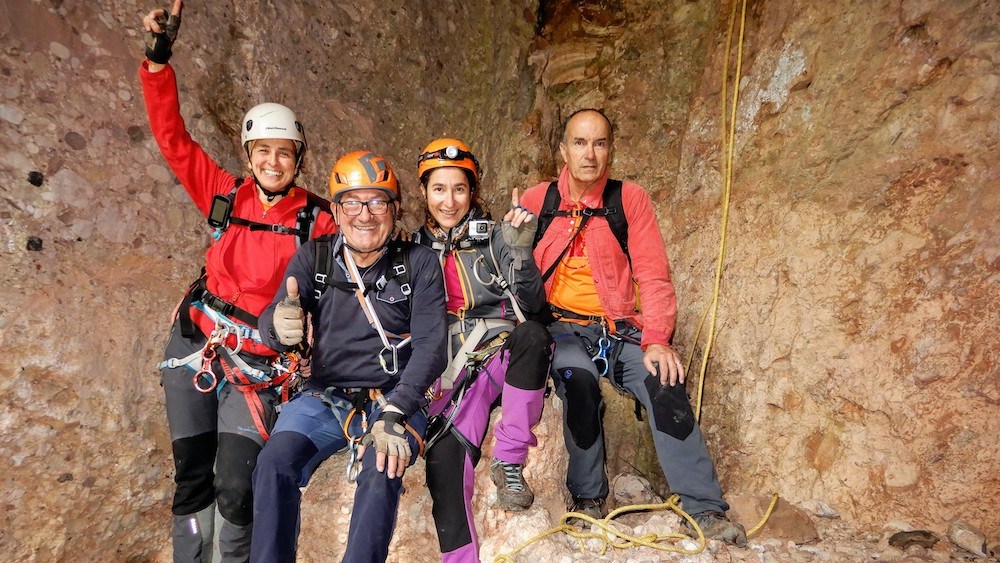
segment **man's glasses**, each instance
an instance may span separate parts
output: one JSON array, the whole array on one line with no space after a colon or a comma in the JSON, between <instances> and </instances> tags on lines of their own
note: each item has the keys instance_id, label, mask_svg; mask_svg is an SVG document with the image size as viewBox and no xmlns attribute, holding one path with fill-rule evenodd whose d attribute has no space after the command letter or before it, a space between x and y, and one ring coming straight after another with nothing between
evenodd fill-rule
<instances>
[{"instance_id":1,"label":"man's glasses","mask_svg":"<svg viewBox=\"0 0 1000 563\"><path fill-rule=\"evenodd\" d=\"M382 215L387 213L390 203L388 200L372 200L367 202L354 200L340 201L338 204L347 216L360 216L363 208L366 207L371 215Z\"/></svg>"}]
</instances>

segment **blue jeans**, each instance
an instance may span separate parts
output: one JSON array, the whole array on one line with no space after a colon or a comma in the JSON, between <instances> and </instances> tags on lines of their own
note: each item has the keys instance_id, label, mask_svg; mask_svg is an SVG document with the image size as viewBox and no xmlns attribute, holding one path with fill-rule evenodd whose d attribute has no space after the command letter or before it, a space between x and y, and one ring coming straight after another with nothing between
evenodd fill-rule
<instances>
[{"instance_id":1,"label":"blue jeans","mask_svg":"<svg viewBox=\"0 0 1000 563\"><path fill-rule=\"evenodd\" d=\"M270 438L260 455L253 476L254 500L254 530L250 561L265 563L294 561L297 545L301 499L300 487L304 487L320 464L332 455L347 449L348 442L341 424L354 407L350 397L334 397L336 415L317 393L307 390L290 401L283 408ZM386 474L375 469L376 448L369 447L362 461L362 470L358 476L347 546L343 562L385 561L395 524L399 497L403 490L401 478L389 479ZM426 426L426 414L419 411L409 418L408 424L422 436ZM376 402L370 400L364 407L370 422L376 420L382 411ZM361 415L356 415L350 419L349 430L352 436L362 436ZM414 438L408 435L412 453L410 466L416 461L419 446Z\"/></svg>"}]
</instances>

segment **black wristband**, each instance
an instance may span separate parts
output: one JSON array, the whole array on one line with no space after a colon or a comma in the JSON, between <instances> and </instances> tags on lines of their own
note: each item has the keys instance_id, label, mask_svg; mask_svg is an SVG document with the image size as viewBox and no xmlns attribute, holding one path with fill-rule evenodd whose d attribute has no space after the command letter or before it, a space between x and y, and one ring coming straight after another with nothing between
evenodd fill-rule
<instances>
[{"instance_id":1,"label":"black wristband","mask_svg":"<svg viewBox=\"0 0 1000 563\"><path fill-rule=\"evenodd\" d=\"M169 42L165 34L153 34L152 43L152 47L147 45L145 53L146 58L150 61L157 64L166 64L169 60L172 54L172 50Z\"/></svg>"},{"instance_id":2,"label":"black wristband","mask_svg":"<svg viewBox=\"0 0 1000 563\"><path fill-rule=\"evenodd\" d=\"M403 414L392 411L383 411L379 417L379 420L384 420L387 424L391 423L395 424L399 424L401 426L405 426L407 417Z\"/></svg>"}]
</instances>

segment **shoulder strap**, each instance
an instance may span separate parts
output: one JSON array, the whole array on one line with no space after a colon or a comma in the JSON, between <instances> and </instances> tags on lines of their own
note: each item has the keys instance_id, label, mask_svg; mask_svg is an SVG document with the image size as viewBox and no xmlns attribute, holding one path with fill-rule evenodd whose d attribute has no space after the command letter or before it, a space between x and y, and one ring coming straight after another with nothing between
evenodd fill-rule
<instances>
[{"instance_id":1,"label":"shoulder strap","mask_svg":"<svg viewBox=\"0 0 1000 563\"><path fill-rule=\"evenodd\" d=\"M298 235L297 246L300 246L311 238L316 221L321 211L331 213L331 204L328 200L305 189L307 200L306 204L298 211L297 216L296 230Z\"/></svg>"},{"instance_id":2,"label":"shoulder strap","mask_svg":"<svg viewBox=\"0 0 1000 563\"><path fill-rule=\"evenodd\" d=\"M605 217L622 250L630 262L630 257L628 249L628 225L622 202L622 189L623 183L619 180L613 180L609 179L606 185L604 195L604 206L606 210Z\"/></svg>"},{"instance_id":3,"label":"shoulder strap","mask_svg":"<svg viewBox=\"0 0 1000 563\"><path fill-rule=\"evenodd\" d=\"M315 299L318 301L329 285L329 279L332 269L332 241L333 235L326 235L315 240L313 251L314 260L313 262L315 293Z\"/></svg>"},{"instance_id":4,"label":"shoulder strap","mask_svg":"<svg viewBox=\"0 0 1000 563\"><path fill-rule=\"evenodd\" d=\"M558 191L558 183L554 180L548 186L544 200L538 216L538 222L532 247L536 247L555 216L555 211L558 209L561 198Z\"/></svg>"}]
</instances>

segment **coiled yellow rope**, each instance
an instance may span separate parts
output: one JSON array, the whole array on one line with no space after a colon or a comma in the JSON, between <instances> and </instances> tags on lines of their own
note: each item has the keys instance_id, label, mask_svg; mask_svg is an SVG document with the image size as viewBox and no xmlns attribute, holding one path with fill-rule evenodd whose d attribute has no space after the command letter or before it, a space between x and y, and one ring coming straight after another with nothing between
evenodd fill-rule
<instances>
[{"instance_id":1,"label":"coiled yellow rope","mask_svg":"<svg viewBox=\"0 0 1000 563\"><path fill-rule=\"evenodd\" d=\"M679 496L674 494L665 503L632 505L621 507L611 512L604 519L595 519L582 513L570 512L563 515L559 525L529 539L509 553L502 553L493 559L493 563L515 563L514 557L532 544L549 536L562 532L576 539L581 552L586 553L585 540L592 539L600 540L602 546L597 555L604 556L609 547L616 549L625 549L633 547L648 547L656 550L687 555L693 555L701 553L707 545L707 540L697 523L678 504ZM670 510L682 517L696 534L696 539L682 533L650 534L636 537L616 529L609 523L623 513ZM770 504L761 521L746 533L749 538L763 528L777 504L779 498L778 494L774 493ZM578 527L566 523L569 518L579 518L597 527L600 532L584 531ZM687 549L674 544L684 539L695 539L699 546L695 549Z\"/></svg>"}]
</instances>

